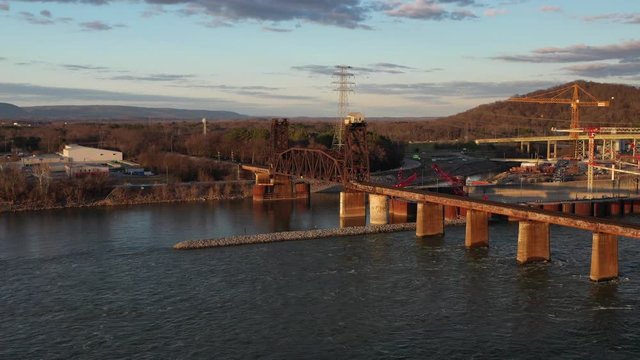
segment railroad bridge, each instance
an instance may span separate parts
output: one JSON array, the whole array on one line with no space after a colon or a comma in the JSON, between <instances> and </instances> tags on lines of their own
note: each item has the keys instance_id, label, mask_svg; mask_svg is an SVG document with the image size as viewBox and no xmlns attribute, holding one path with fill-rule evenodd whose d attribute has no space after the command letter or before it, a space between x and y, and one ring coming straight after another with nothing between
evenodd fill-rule
<instances>
[{"instance_id":1,"label":"railroad bridge","mask_svg":"<svg viewBox=\"0 0 640 360\"><path fill-rule=\"evenodd\" d=\"M489 218L491 214L503 215L519 222L517 253L516 258L519 264L550 260L550 224L592 231L592 247L590 277L593 282L618 278L618 236L640 238L640 226L622 223L617 221L554 211L513 204L509 204L439 193L426 192L386 186L369 182L369 166L365 122L352 119L345 121L345 145L340 150L324 150L289 147L288 132L288 121L284 119L273 119L271 128L272 150L270 167L242 166L256 174L256 184L254 188L254 201L309 196L309 185L303 182L293 183L298 179L313 179L342 184L345 190L340 193L340 214L341 224L365 223L367 196L369 205L369 220L372 225L386 224L389 220L389 204L413 202L417 204L416 237L444 235L445 208L459 208L466 218L465 245L468 248L489 246Z\"/></svg>"}]
</instances>

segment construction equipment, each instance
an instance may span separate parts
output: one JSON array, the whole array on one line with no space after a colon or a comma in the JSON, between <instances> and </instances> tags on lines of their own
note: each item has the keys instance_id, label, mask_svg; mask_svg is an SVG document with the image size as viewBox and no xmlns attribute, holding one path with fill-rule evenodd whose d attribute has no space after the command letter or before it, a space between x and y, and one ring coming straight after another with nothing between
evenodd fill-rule
<instances>
[{"instance_id":1,"label":"construction equipment","mask_svg":"<svg viewBox=\"0 0 640 360\"><path fill-rule=\"evenodd\" d=\"M410 185L417 179L417 175L415 172L411 175L406 178L404 178L404 174L403 169L400 169L397 176L397 183L393 185L395 186L393 187L400 188L405 187Z\"/></svg>"},{"instance_id":2,"label":"construction equipment","mask_svg":"<svg viewBox=\"0 0 640 360\"><path fill-rule=\"evenodd\" d=\"M624 127L584 127L586 128L566 129L560 129L552 128L552 131L559 132L568 132L572 134L587 133L588 135L588 153L587 186L589 192L593 192L593 172L594 168L604 168L595 163L595 138L597 133L609 134L632 133L640 133L640 128ZM611 168L612 174L612 180L616 169L615 171L615 165ZM611 156L612 159L615 159L615 156ZM614 151L613 148L609 151ZM635 143L634 146L633 144L635 151Z\"/></svg>"},{"instance_id":3,"label":"construction equipment","mask_svg":"<svg viewBox=\"0 0 640 360\"><path fill-rule=\"evenodd\" d=\"M432 168L440 178L444 180L449 183L452 190L455 195L463 196L467 196L467 193L463 189L464 183L461 178L450 175L436 164L432 164Z\"/></svg>"},{"instance_id":4,"label":"construction equipment","mask_svg":"<svg viewBox=\"0 0 640 360\"><path fill-rule=\"evenodd\" d=\"M580 129L580 118L579 107L610 107L610 101L597 100L594 96L589 93L577 84L571 86L531 96L527 97L514 97L507 99L507 101L514 102L552 104L569 104L571 107L571 120L570 129ZM578 132L571 132L570 137L575 140L578 136ZM574 155L577 159L579 150L576 145L574 148ZM586 97L586 101L579 98L582 93ZM571 98L568 97L571 92Z\"/></svg>"},{"instance_id":5,"label":"construction equipment","mask_svg":"<svg viewBox=\"0 0 640 360\"><path fill-rule=\"evenodd\" d=\"M597 100L594 96L589 93L577 84L570 85L571 86L531 96L527 97L513 97L506 100L512 102L535 103L568 104L571 106L571 122L570 129L576 129L580 128L579 115L579 107L610 107L610 101ZM580 101L580 94L584 94L588 100L584 101ZM564 95L568 95L570 91L572 94L571 98L561 97Z\"/></svg>"}]
</instances>

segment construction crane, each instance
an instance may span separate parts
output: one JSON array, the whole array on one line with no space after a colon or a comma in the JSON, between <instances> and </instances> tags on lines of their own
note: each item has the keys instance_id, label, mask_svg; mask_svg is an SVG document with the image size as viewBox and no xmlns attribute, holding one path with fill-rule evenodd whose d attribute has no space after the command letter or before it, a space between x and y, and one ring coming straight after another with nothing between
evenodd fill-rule
<instances>
[{"instance_id":1,"label":"construction crane","mask_svg":"<svg viewBox=\"0 0 640 360\"><path fill-rule=\"evenodd\" d=\"M514 97L507 99L507 101L514 102L552 104L567 104L571 106L571 120L570 129L580 129L580 118L579 107L610 107L610 101L606 101L598 100L592 95L577 84L563 88L527 97ZM571 139L577 139L579 131L570 133ZM580 99L580 94L584 94L586 101ZM578 149L575 146L575 157L577 158ZM571 94L570 98L567 97Z\"/></svg>"},{"instance_id":2,"label":"construction crane","mask_svg":"<svg viewBox=\"0 0 640 360\"><path fill-rule=\"evenodd\" d=\"M441 168L436 164L432 164L432 168L440 178L444 180L450 184L452 190L455 195L463 196L467 196L463 189L464 184L462 180L449 174Z\"/></svg>"}]
</instances>

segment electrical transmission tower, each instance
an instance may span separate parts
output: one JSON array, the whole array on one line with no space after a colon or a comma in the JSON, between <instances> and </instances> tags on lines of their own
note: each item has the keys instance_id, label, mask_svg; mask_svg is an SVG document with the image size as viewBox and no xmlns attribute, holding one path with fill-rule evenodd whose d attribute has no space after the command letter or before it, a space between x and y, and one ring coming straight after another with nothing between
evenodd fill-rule
<instances>
[{"instance_id":1,"label":"electrical transmission tower","mask_svg":"<svg viewBox=\"0 0 640 360\"><path fill-rule=\"evenodd\" d=\"M333 82L336 86L334 90L338 92L339 97L338 106L338 118L332 144L332 148L337 149L341 149L344 144L343 138L344 132L344 119L348 116L349 98L349 93L353 92L353 87L355 83L353 80L354 74L350 72L351 66L343 65L338 65L336 71L333 75L337 80Z\"/></svg>"}]
</instances>

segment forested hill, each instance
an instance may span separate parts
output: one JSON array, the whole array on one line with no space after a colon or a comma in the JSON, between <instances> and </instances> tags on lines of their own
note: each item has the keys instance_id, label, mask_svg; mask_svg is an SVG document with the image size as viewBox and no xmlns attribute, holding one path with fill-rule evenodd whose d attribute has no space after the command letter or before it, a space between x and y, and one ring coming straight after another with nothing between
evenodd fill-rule
<instances>
[{"instance_id":1,"label":"forested hill","mask_svg":"<svg viewBox=\"0 0 640 360\"><path fill-rule=\"evenodd\" d=\"M0 103L0 119L22 119L29 114L23 109L15 105L6 103Z\"/></svg>"},{"instance_id":2,"label":"forested hill","mask_svg":"<svg viewBox=\"0 0 640 360\"><path fill-rule=\"evenodd\" d=\"M235 112L225 111L195 110L191 110L167 108L152 108L125 106L107 106L103 105L83 106L50 106L20 107L10 104L0 103L0 119L7 120L43 120L47 121L54 120L63 120L67 121L80 120L144 120L148 119L159 120L198 120L205 118L212 120L225 119L223 120L236 119L243 119L248 117Z\"/></svg>"},{"instance_id":3,"label":"forested hill","mask_svg":"<svg viewBox=\"0 0 640 360\"><path fill-rule=\"evenodd\" d=\"M458 114L432 121L433 136L452 139L465 137L469 139L478 138L522 135L540 135L549 134L552 127L566 129L570 127L571 110L569 105L563 104L546 104L499 101L494 103L482 105ZM575 81L578 85L599 100L611 100L611 107L580 107L580 126L603 126L640 127L640 89L633 86L580 81ZM531 96L568 87L574 84L574 82L555 87L536 91L531 93L514 95L519 96ZM585 101L588 98L581 96L581 100ZM571 97L570 91L567 98Z\"/></svg>"}]
</instances>

